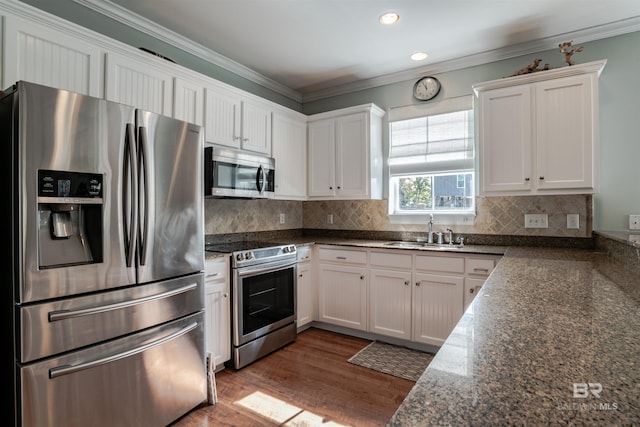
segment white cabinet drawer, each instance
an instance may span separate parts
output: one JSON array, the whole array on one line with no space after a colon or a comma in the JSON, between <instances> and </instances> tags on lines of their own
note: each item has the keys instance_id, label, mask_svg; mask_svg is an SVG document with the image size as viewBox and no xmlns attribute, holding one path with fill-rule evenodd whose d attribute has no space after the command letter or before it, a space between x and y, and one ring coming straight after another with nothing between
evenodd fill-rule
<instances>
[{"instance_id":1,"label":"white cabinet drawer","mask_svg":"<svg viewBox=\"0 0 640 427\"><path fill-rule=\"evenodd\" d=\"M337 249L329 248L319 248L319 261L338 262L352 264L361 264L363 265L367 263L367 252L358 250Z\"/></svg>"},{"instance_id":2,"label":"white cabinet drawer","mask_svg":"<svg viewBox=\"0 0 640 427\"><path fill-rule=\"evenodd\" d=\"M467 258L466 270L468 274L487 276L489 275L495 266L495 260L489 259Z\"/></svg>"},{"instance_id":3,"label":"white cabinet drawer","mask_svg":"<svg viewBox=\"0 0 640 427\"><path fill-rule=\"evenodd\" d=\"M394 252L370 252L370 265L374 266L401 269L406 269L410 270L412 267L412 255L407 253L400 253Z\"/></svg>"},{"instance_id":4,"label":"white cabinet drawer","mask_svg":"<svg viewBox=\"0 0 640 427\"><path fill-rule=\"evenodd\" d=\"M219 257L205 260L205 281L217 280L224 279L228 274L228 265L226 257Z\"/></svg>"},{"instance_id":5,"label":"white cabinet drawer","mask_svg":"<svg viewBox=\"0 0 640 427\"><path fill-rule=\"evenodd\" d=\"M465 261L463 257L432 256L422 255L416 255L416 270L423 270L436 272L455 273L464 274L465 270Z\"/></svg>"}]
</instances>

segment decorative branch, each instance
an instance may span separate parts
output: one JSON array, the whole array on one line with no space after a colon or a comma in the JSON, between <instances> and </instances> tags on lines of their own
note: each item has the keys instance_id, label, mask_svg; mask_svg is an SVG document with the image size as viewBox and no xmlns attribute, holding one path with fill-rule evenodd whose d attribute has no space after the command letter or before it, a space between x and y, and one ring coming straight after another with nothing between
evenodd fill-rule
<instances>
[{"instance_id":1,"label":"decorative branch","mask_svg":"<svg viewBox=\"0 0 640 427\"><path fill-rule=\"evenodd\" d=\"M562 52L565 56L565 61L566 61L568 65L574 65L574 63L571 58L572 55L578 52L582 52L583 51L583 47L582 46L571 49L573 41L571 40L572 41L564 42L559 44L560 52Z\"/></svg>"}]
</instances>

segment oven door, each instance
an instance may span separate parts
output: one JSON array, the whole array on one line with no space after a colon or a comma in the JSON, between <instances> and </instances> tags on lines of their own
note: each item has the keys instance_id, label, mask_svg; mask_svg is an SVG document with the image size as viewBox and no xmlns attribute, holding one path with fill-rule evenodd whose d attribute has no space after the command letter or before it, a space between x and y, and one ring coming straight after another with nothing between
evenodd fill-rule
<instances>
[{"instance_id":1,"label":"oven door","mask_svg":"<svg viewBox=\"0 0 640 427\"><path fill-rule=\"evenodd\" d=\"M291 323L295 322L296 314L296 264L295 259L235 269L234 273L233 296L233 316L234 331L233 344L237 347Z\"/></svg>"}]
</instances>

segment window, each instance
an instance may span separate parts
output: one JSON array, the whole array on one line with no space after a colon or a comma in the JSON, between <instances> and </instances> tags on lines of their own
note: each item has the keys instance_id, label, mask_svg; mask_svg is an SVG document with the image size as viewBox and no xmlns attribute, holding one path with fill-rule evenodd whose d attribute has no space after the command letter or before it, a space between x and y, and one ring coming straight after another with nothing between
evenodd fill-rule
<instances>
[{"instance_id":1,"label":"window","mask_svg":"<svg viewBox=\"0 0 640 427\"><path fill-rule=\"evenodd\" d=\"M468 216L475 214L474 128L472 102L470 97L442 101L437 105L430 105L427 109L414 106L396 109L390 112L389 189L389 216L422 216L429 214Z\"/></svg>"}]
</instances>

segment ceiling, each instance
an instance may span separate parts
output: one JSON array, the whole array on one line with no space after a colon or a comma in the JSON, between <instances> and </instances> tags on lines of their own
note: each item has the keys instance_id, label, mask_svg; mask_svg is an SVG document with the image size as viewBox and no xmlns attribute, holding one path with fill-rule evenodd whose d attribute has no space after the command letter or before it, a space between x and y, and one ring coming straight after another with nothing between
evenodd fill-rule
<instances>
[{"instance_id":1,"label":"ceiling","mask_svg":"<svg viewBox=\"0 0 640 427\"><path fill-rule=\"evenodd\" d=\"M408 80L426 73L435 73L556 47L559 42L573 40L575 44L640 29L640 0L153 0L75 0L126 22L182 48L187 47L230 70L258 81L299 100L308 100L359 88L396 81ZM391 27L378 24L378 17L389 10L400 14L399 22ZM429 58L420 62L411 61L410 55L418 51L426 52Z\"/></svg>"}]
</instances>

